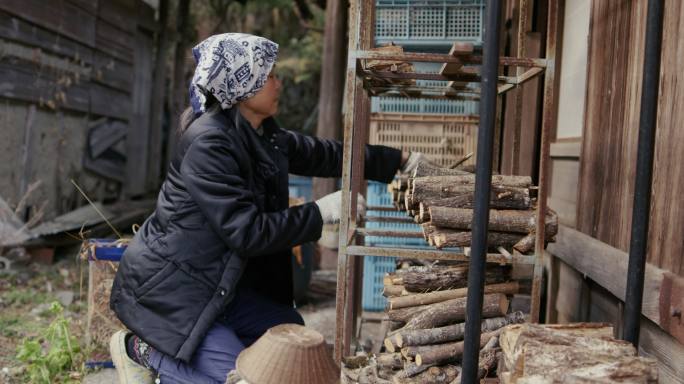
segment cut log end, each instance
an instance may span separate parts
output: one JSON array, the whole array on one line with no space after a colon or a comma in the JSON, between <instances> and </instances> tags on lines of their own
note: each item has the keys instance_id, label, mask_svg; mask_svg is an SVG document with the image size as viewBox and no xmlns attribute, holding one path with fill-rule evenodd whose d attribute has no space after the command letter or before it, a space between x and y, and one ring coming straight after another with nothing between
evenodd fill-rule
<instances>
[{"instance_id":1,"label":"cut log end","mask_svg":"<svg viewBox=\"0 0 684 384\"><path fill-rule=\"evenodd\" d=\"M392 353L396 352L396 349L394 344L391 339L392 338L387 338L384 340L384 344L385 348L387 351Z\"/></svg>"},{"instance_id":2,"label":"cut log end","mask_svg":"<svg viewBox=\"0 0 684 384\"><path fill-rule=\"evenodd\" d=\"M419 223L425 223L430 221L430 211L428 207L425 203L421 202L419 205L418 213L417 218L418 216Z\"/></svg>"},{"instance_id":3,"label":"cut log end","mask_svg":"<svg viewBox=\"0 0 684 384\"><path fill-rule=\"evenodd\" d=\"M499 297L499 306L501 310L501 314L506 314L510 303L506 296L502 294L500 294Z\"/></svg>"}]
</instances>

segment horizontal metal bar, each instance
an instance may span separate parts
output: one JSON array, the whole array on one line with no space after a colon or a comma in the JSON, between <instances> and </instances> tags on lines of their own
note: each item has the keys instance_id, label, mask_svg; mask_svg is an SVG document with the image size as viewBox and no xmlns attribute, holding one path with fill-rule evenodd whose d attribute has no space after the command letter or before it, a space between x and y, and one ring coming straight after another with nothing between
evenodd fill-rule
<instances>
[{"instance_id":1,"label":"horizontal metal bar","mask_svg":"<svg viewBox=\"0 0 684 384\"><path fill-rule=\"evenodd\" d=\"M465 254L449 251L430 249L400 248L391 247L363 246L349 245L346 249L347 255L360 256L378 256L391 257L420 259L468 261L470 257ZM515 254L510 258L500 254L487 254L487 262L503 264L529 264L533 265L535 262L535 255L528 256Z\"/></svg>"},{"instance_id":2,"label":"horizontal metal bar","mask_svg":"<svg viewBox=\"0 0 684 384\"><path fill-rule=\"evenodd\" d=\"M384 61L420 62L456 63L462 63L462 58L446 54L428 53L416 53L412 52L396 53L392 53L380 51L373 51L360 50L356 51L350 52L350 58L363 59L368 59Z\"/></svg>"},{"instance_id":3,"label":"horizontal metal bar","mask_svg":"<svg viewBox=\"0 0 684 384\"><path fill-rule=\"evenodd\" d=\"M384 206L370 206L370 205L366 207L366 211L383 211L388 212L386 211L393 212L398 212L398 209L394 207Z\"/></svg>"},{"instance_id":4,"label":"horizontal metal bar","mask_svg":"<svg viewBox=\"0 0 684 384\"><path fill-rule=\"evenodd\" d=\"M520 86L530 80L545 72L543 68L534 67L529 69L519 76L511 78L512 82L502 85L497 88L497 94L501 95L515 88ZM501 78L501 76L498 77Z\"/></svg>"},{"instance_id":5,"label":"horizontal metal bar","mask_svg":"<svg viewBox=\"0 0 684 384\"><path fill-rule=\"evenodd\" d=\"M396 217L376 216L366 216L364 219L365 222L370 222L393 223L406 223L415 224L415 220L412 218L407 216L405 217Z\"/></svg>"},{"instance_id":6,"label":"horizontal metal bar","mask_svg":"<svg viewBox=\"0 0 684 384\"><path fill-rule=\"evenodd\" d=\"M470 93L466 94L460 93L458 91L447 94L436 94L422 93L416 97L423 99L453 100L479 100L480 98L479 94ZM373 94L371 91L371 96L403 97L407 97L407 91L400 88L399 89L378 92Z\"/></svg>"},{"instance_id":7,"label":"horizontal metal bar","mask_svg":"<svg viewBox=\"0 0 684 384\"><path fill-rule=\"evenodd\" d=\"M410 94L420 93L421 97L424 95L428 95L444 97L458 97L462 95L480 95L480 88L464 88L436 87L421 87L412 85L388 84L389 85L376 86L368 85L366 88L375 93L392 92L402 92Z\"/></svg>"},{"instance_id":8,"label":"horizontal metal bar","mask_svg":"<svg viewBox=\"0 0 684 384\"><path fill-rule=\"evenodd\" d=\"M436 73L402 72L382 71L378 71L370 69L359 69L356 73L363 77L382 79L419 80L444 81L453 81L466 83L477 83L481 82L481 77L476 74L465 73L454 75L444 75ZM498 76L496 80L509 84L520 84L528 80L528 76L535 76L544 71L543 68L536 67L527 71L519 77L513 76Z\"/></svg>"},{"instance_id":9,"label":"horizontal metal bar","mask_svg":"<svg viewBox=\"0 0 684 384\"><path fill-rule=\"evenodd\" d=\"M411 238L424 238L423 232L417 231L397 231L380 229L358 228L357 227L356 232L359 236L369 236L388 237Z\"/></svg>"},{"instance_id":10,"label":"horizontal metal bar","mask_svg":"<svg viewBox=\"0 0 684 384\"><path fill-rule=\"evenodd\" d=\"M395 84L388 84L376 86L369 85L366 87L373 91L379 92L400 91L411 93L421 92L421 94L444 95L450 95L457 96L462 93L467 94L473 94L480 95L480 88L460 88L458 89L445 86L436 87L409 85Z\"/></svg>"},{"instance_id":11,"label":"horizontal metal bar","mask_svg":"<svg viewBox=\"0 0 684 384\"><path fill-rule=\"evenodd\" d=\"M478 64L482 63L482 57L473 55L469 56L461 56L457 57L447 54L405 52L400 54L378 51L358 50L350 52L350 58L389 61L418 62L458 63L474 64ZM548 65L546 59L534 58L500 57L499 61L499 65L525 67L540 67L544 68Z\"/></svg>"},{"instance_id":12,"label":"horizontal metal bar","mask_svg":"<svg viewBox=\"0 0 684 384\"><path fill-rule=\"evenodd\" d=\"M360 69L356 72L361 76L365 76L373 78L390 79L412 79L419 80L444 81L480 82L480 76L475 74L444 75L437 73L402 72L396 72L381 70L365 69Z\"/></svg>"}]
</instances>

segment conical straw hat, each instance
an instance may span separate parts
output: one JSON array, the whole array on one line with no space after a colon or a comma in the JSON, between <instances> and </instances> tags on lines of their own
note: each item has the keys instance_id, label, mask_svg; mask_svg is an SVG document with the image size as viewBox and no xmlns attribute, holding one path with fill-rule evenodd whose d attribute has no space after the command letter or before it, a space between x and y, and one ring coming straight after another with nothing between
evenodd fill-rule
<instances>
[{"instance_id":1,"label":"conical straw hat","mask_svg":"<svg viewBox=\"0 0 684 384\"><path fill-rule=\"evenodd\" d=\"M330 384L339 382L340 372L329 353L323 336L316 331L297 324L281 324L270 329L250 347L242 351L238 357L235 367L242 378L251 384Z\"/></svg>"}]
</instances>

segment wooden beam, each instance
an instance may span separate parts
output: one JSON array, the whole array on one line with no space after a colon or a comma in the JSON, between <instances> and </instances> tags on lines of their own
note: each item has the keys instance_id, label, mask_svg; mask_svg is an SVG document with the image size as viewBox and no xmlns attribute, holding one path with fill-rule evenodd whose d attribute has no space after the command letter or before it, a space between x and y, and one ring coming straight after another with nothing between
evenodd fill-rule
<instances>
[{"instance_id":1,"label":"wooden beam","mask_svg":"<svg viewBox=\"0 0 684 384\"><path fill-rule=\"evenodd\" d=\"M562 157L563 158L580 158L582 141L579 137L577 138L556 140L555 142L551 143L550 150L550 156L556 158Z\"/></svg>"},{"instance_id":2,"label":"wooden beam","mask_svg":"<svg viewBox=\"0 0 684 384\"><path fill-rule=\"evenodd\" d=\"M555 243L549 244L548 251L597 283L606 289L623 302L625 300L628 253L612 247L590 236L560 224ZM672 322L669 317L665 318L665 314L671 315L670 306L679 304L672 304L671 293L666 293L668 297L662 297L663 287L684 286L684 279L673 275L664 270L651 265L647 263L645 274L642 314L647 318L670 333L681 342L684 343L684 337L676 328L672 328ZM667 311L661 311L661 303L667 303Z\"/></svg>"},{"instance_id":3,"label":"wooden beam","mask_svg":"<svg viewBox=\"0 0 684 384\"><path fill-rule=\"evenodd\" d=\"M454 42L450 50L449 55L453 56L457 58L471 55L473 52L473 45L470 43ZM455 75L461 73L463 62L459 61L460 62L444 63L440 70L440 74L445 75Z\"/></svg>"}]
</instances>

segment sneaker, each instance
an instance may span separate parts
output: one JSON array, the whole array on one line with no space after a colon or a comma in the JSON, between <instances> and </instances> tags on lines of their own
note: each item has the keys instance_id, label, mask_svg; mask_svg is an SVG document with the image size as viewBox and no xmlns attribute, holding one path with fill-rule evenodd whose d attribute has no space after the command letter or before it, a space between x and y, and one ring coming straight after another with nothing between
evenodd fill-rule
<instances>
[{"instance_id":1,"label":"sneaker","mask_svg":"<svg viewBox=\"0 0 684 384\"><path fill-rule=\"evenodd\" d=\"M151 384L155 383L155 373L134 361L127 355L126 348L126 332L121 330L113 334L110 340L110 352L112 360L117 372L120 384Z\"/></svg>"}]
</instances>

